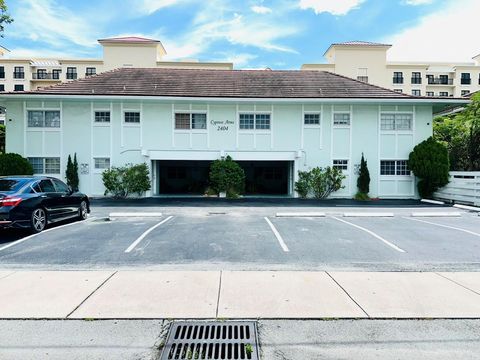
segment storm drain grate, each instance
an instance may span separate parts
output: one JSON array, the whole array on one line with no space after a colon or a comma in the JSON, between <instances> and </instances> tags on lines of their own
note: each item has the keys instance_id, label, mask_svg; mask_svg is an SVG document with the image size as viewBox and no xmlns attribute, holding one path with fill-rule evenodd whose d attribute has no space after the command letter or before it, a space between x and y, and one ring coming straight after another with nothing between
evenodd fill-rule
<instances>
[{"instance_id":1,"label":"storm drain grate","mask_svg":"<svg viewBox=\"0 0 480 360\"><path fill-rule=\"evenodd\" d=\"M199 359L208 359L212 360L223 359L235 360L240 359L244 359L259 360L256 323L252 321L184 321L173 323L170 329L167 337L167 341L162 353L161 360L182 359L192 360Z\"/></svg>"}]
</instances>

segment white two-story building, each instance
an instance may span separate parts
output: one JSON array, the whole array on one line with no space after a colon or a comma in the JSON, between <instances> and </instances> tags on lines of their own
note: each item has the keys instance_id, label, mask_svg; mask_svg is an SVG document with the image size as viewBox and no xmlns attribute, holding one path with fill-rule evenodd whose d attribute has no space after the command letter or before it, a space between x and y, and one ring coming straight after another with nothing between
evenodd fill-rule
<instances>
[{"instance_id":1,"label":"white two-story building","mask_svg":"<svg viewBox=\"0 0 480 360\"><path fill-rule=\"evenodd\" d=\"M30 160L36 173L64 177L68 155L78 154L80 189L90 195L104 195L101 173L111 166L146 162L151 170L152 191L147 195L182 194L202 194L208 185L208 168L211 161L229 155L246 170L246 194L257 195L271 194L294 196L294 184L299 171L318 166L334 166L342 169L346 176L343 189L333 195L339 197L352 197L356 192L357 169L363 152L368 162L371 177L370 196L386 198L413 198L417 196L414 177L408 169L407 159L414 146L432 135L432 113L448 106L466 103L463 99L414 97L327 72L319 71L257 71L139 68L122 68L74 81L32 91L0 94L0 105L6 108L7 151L21 154Z\"/></svg>"}]
</instances>

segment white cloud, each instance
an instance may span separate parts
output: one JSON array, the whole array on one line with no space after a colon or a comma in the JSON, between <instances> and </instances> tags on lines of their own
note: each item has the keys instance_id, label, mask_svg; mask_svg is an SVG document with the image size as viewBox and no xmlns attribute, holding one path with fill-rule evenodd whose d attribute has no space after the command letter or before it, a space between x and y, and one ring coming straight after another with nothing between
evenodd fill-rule
<instances>
[{"instance_id":1,"label":"white cloud","mask_svg":"<svg viewBox=\"0 0 480 360\"><path fill-rule=\"evenodd\" d=\"M459 5L457 0L450 0L445 6L422 18L418 24L399 33L382 40L386 42L390 43L394 46L389 50L389 59L403 61L471 61L472 57L480 52L480 43L475 40L475 36L478 32L478 15L480 12L480 2L477 0L466 0L462 1L462 6Z\"/></svg>"},{"instance_id":2,"label":"white cloud","mask_svg":"<svg viewBox=\"0 0 480 360\"><path fill-rule=\"evenodd\" d=\"M299 4L300 8L304 10L311 9L317 14L325 12L330 13L334 15L344 15L353 9L358 7L366 0L300 0Z\"/></svg>"},{"instance_id":3,"label":"white cloud","mask_svg":"<svg viewBox=\"0 0 480 360\"><path fill-rule=\"evenodd\" d=\"M272 12L272 9L270 8L269 7L256 5L257 6L252 6L251 9L254 13L261 14L268 14Z\"/></svg>"},{"instance_id":4,"label":"white cloud","mask_svg":"<svg viewBox=\"0 0 480 360\"><path fill-rule=\"evenodd\" d=\"M20 0L19 11L12 14L12 16L15 20L11 27L9 34L10 37L23 38L28 38L34 41L41 41L57 47L64 46L65 41L81 46L90 47L96 45L96 39L94 27L88 23L84 14L76 14L59 4L54 0ZM100 26L97 22L96 26Z\"/></svg>"},{"instance_id":5,"label":"white cloud","mask_svg":"<svg viewBox=\"0 0 480 360\"><path fill-rule=\"evenodd\" d=\"M405 4L415 6L421 5L425 5L433 3L434 0L405 0Z\"/></svg>"},{"instance_id":6,"label":"white cloud","mask_svg":"<svg viewBox=\"0 0 480 360\"><path fill-rule=\"evenodd\" d=\"M234 64L235 68L241 68L247 66L250 62L258 57L258 56L253 54L247 53L224 53L219 57L214 59L214 61L223 62L230 62Z\"/></svg>"},{"instance_id":7,"label":"white cloud","mask_svg":"<svg viewBox=\"0 0 480 360\"><path fill-rule=\"evenodd\" d=\"M176 5L180 3L185 2L185 0L141 0L139 6L138 10L143 13L151 14L163 8L164 8Z\"/></svg>"}]
</instances>

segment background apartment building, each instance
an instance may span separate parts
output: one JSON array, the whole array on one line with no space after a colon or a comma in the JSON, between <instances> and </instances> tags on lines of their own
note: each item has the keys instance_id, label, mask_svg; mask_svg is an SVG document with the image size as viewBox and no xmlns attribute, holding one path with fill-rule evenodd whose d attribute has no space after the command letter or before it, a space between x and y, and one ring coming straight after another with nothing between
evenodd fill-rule
<instances>
[{"instance_id":1,"label":"background apartment building","mask_svg":"<svg viewBox=\"0 0 480 360\"><path fill-rule=\"evenodd\" d=\"M117 68L128 67L153 68L157 67L164 68L181 68L196 69L200 68L213 69L233 69L233 63L223 63L188 61L163 61L166 51L160 41L138 37L119 37L97 40L103 46L103 59L63 59L41 58L7 58L8 50L0 46L0 92L21 91L28 91L62 82L79 79Z\"/></svg>"},{"instance_id":2,"label":"background apartment building","mask_svg":"<svg viewBox=\"0 0 480 360\"><path fill-rule=\"evenodd\" d=\"M356 41L332 44L324 54L328 63L320 64L302 64L302 70L313 70L328 71L387 88L399 92L416 96L445 97L458 97L467 96L472 93L480 90L480 54L473 58L474 62L468 63L434 62L387 62L387 51L392 45L376 43Z\"/></svg>"}]
</instances>

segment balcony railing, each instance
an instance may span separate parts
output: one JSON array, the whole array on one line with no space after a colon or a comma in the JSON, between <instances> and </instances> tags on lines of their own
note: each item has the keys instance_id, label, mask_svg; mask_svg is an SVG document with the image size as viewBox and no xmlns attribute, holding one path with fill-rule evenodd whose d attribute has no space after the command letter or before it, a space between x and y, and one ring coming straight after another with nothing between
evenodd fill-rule
<instances>
[{"instance_id":1,"label":"balcony railing","mask_svg":"<svg viewBox=\"0 0 480 360\"><path fill-rule=\"evenodd\" d=\"M357 76L357 80L360 81L367 83L368 83L368 76Z\"/></svg>"},{"instance_id":2,"label":"balcony railing","mask_svg":"<svg viewBox=\"0 0 480 360\"><path fill-rule=\"evenodd\" d=\"M14 78L17 79L23 79L25 77L25 73L23 72L14 72L13 75Z\"/></svg>"},{"instance_id":3,"label":"balcony railing","mask_svg":"<svg viewBox=\"0 0 480 360\"><path fill-rule=\"evenodd\" d=\"M453 79L447 78L435 78L432 77L428 78L428 84L431 85L453 85Z\"/></svg>"},{"instance_id":4,"label":"balcony railing","mask_svg":"<svg viewBox=\"0 0 480 360\"><path fill-rule=\"evenodd\" d=\"M393 77L393 83L396 84L403 84L404 82L404 78L402 77Z\"/></svg>"},{"instance_id":5,"label":"balcony railing","mask_svg":"<svg viewBox=\"0 0 480 360\"><path fill-rule=\"evenodd\" d=\"M77 73L66 73L66 79L68 80L72 80L77 79Z\"/></svg>"},{"instance_id":6,"label":"balcony railing","mask_svg":"<svg viewBox=\"0 0 480 360\"><path fill-rule=\"evenodd\" d=\"M411 80L411 84L422 84L422 79L420 78L416 78L412 77Z\"/></svg>"},{"instance_id":7,"label":"balcony railing","mask_svg":"<svg viewBox=\"0 0 480 360\"><path fill-rule=\"evenodd\" d=\"M85 73L85 75L86 77L96 75L96 73Z\"/></svg>"},{"instance_id":8,"label":"balcony railing","mask_svg":"<svg viewBox=\"0 0 480 360\"><path fill-rule=\"evenodd\" d=\"M462 79L461 80L461 84L464 85L470 85L471 83L471 78L464 78Z\"/></svg>"},{"instance_id":9,"label":"balcony railing","mask_svg":"<svg viewBox=\"0 0 480 360\"><path fill-rule=\"evenodd\" d=\"M32 79L37 80L59 80L60 78L60 73L48 73L44 72L46 73L32 73Z\"/></svg>"}]
</instances>

